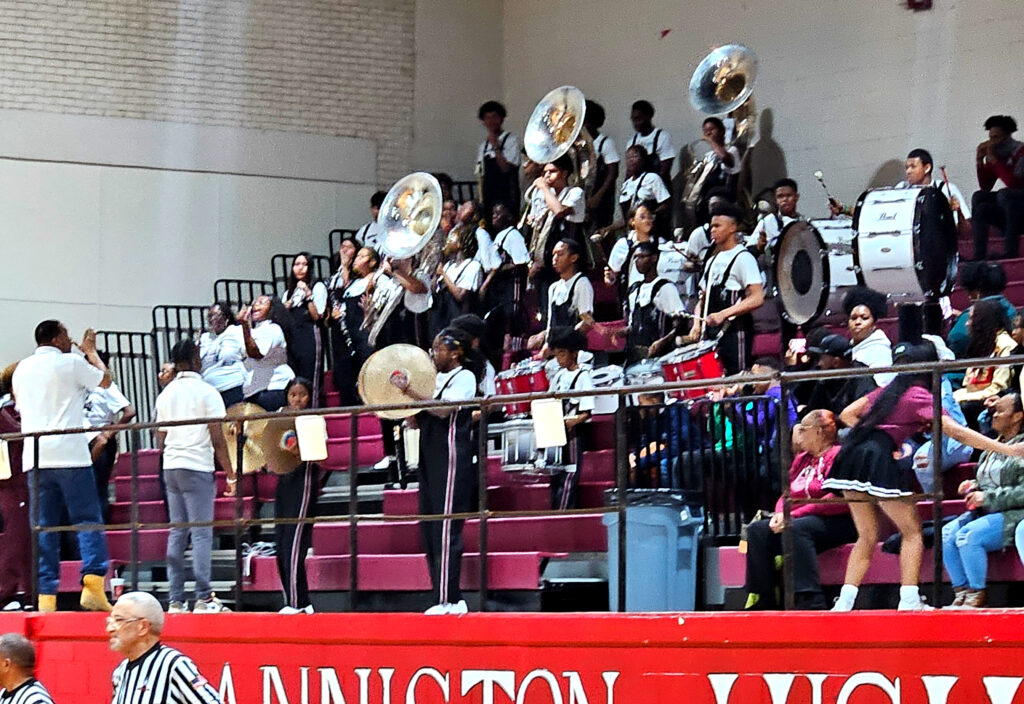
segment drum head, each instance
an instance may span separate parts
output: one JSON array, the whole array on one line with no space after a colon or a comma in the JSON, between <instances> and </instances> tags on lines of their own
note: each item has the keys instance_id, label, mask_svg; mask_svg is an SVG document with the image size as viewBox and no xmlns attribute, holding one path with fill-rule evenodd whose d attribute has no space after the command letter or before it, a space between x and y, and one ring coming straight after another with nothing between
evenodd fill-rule
<instances>
[{"instance_id":1,"label":"drum head","mask_svg":"<svg viewBox=\"0 0 1024 704\"><path fill-rule=\"evenodd\" d=\"M949 294L956 279L958 263L957 235L953 215L946 196L935 187L928 187L919 190L914 226L914 247L918 269L917 274L922 290L926 297L935 299Z\"/></svg>"},{"instance_id":2,"label":"drum head","mask_svg":"<svg viewBox=\"0 0 1024 704\"><path fill-rule=\"evenodd\" d=\"M785 227L779 237L774 265L777 295L784 317L793 324L800 325L813 321L825 310L830 288L830 279L828 258L823 239L814 227L807 222L797 220Z\"/></svg>"}]
</instances>

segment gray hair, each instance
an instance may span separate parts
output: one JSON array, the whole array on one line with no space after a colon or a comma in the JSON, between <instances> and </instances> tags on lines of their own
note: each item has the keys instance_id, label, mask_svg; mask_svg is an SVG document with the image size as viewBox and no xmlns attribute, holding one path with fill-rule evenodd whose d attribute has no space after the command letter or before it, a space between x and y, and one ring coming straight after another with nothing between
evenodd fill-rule
<instances>
[{"instance_id":1,"label":"gray hair","mask_svg":"<svg viewBox=\"0 0 1024 704\"><path fill-rule=\"evenodd\" d=\"M0 657L9 658L15 666L25 671L30 672L34 671L36 662L35 650L29 639L20 634L11 632L0 636Z\"/></svg>"},{"instance_id":2,"label":"gray hair","mask_svg":"<svg viewBox=\"0 0 1024 704\"><path fill-rule=\"evenodd\" d=\"M164 626L164 612L158 600L149 593L138 591L125 593L118 599L118 603L125 602L132 605L136 616L146 619L150 624L150 629L153 634L159 636Z\"/></svg>"}]
</instances>

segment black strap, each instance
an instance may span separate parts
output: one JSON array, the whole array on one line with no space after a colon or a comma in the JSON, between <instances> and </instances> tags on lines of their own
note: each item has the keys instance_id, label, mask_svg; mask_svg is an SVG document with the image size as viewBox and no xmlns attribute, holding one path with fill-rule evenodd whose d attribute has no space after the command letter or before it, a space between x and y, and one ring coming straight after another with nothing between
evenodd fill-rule
<instances>
[{"instance_id":1,"label":"black strap","mask_svg":"<svg viewBox=\"0 0 1024 704\"><path fill-rule=\"evenodd\" d=\"M463 372L468 372L473 373L468 369L464 367L457 372L449 377L441 388L435 396L435 399L440 399L444 392L456 377Z\"/></svg>"},{"instance_id":2,"label":"black strap","mask_svg":"<svg viewBox=\"0 0 1024 704\"><path fill-rule=\"evenodd\" d=\"M661 289L664 285L672 283L668 280L660 277L655 279L651 295L651 302L653 303ZM631 285L627 293L627 298L637 291L646 282L638 281Z\"/></svg>"},{"instance_id":3,"label":"black strap","mask_svg":"<svg viewBox=\"0 0 1024 704\"><path fill-rule=\"evenodd\" d=\"M732 269L738 257L747 250L740 246L737 253L728 264L720 280L715 283L714 286L724 286L728 279ZM705 290L707 290L711 287L710 280L711 267L707 265L711 260L709 259L705 267L705 271L702 280L705 285Z\"/></svg>"}]
</instances>

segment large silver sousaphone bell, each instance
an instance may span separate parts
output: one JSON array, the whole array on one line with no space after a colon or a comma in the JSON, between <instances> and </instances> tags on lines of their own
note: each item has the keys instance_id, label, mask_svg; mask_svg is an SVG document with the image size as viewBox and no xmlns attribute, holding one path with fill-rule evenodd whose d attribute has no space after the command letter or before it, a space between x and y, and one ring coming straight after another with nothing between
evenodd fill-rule
<instances>
[{"instance_id":1,"label":"large silver sousaphone bell","mask_svg":"<svg viewBox=\"0 0 1024 704\"><path fill-rule=\"evenodd\" d=\"M591 184L595 175L596 159L592 139L584 127L586 103L584 94L577 87L566 85L555 89L546 94L536 106L531 114L524 133L524 147L528 157L537 164L547 164L568 153L572 156L574 164L574 178L577 185L585 188Z\"/></svg>"},{"instance_id":2,"label":"large silver sousaphone bell","mask_svg":"<svg viewBox=\"0 0 1024 704\"><path fill-rule=\"evenodd\" d=\"M385 231L382 236L381 245L384 251L396 259L406 259L413 256L427 245L440 223L442 204L442 195L439 183L430 173L416 172L402 178L391 187L380 209L377 222Z\"/></svg>"},{"instance_id":3,"label":"large silver sousaphone bell","mask_svg":"<svg viewBox=\"0 0 1024 704\"><path fill-rule=\"evenodd\" d=\"M732 111L744 103L751 94L757 72L758 60L756 54L747 47L737 44L731 44L717 48L702 60L692 75L689 86L689 95L692 106L701 113L712 115L723 115Z\"/></svg>"}]
</instances>

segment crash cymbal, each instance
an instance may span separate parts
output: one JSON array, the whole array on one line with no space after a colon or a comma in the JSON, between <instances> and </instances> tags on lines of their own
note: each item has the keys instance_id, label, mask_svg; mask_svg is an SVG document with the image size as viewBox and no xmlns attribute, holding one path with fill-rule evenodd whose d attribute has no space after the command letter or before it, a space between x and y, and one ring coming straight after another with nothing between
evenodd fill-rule
<instances>
[{"instance_id":1,"label":"crash cymbal","mask_svg":"<svg viewBox=\"0 0 1024 704\"><path fill-rule=\"evenodd\" d=\"M404 373L408 378L410 387L421 396L429 398L433 395L436 377L436 371L428 354L420 348L410 344L395 344L382 349L370 356L360 370L357 384L360 395L366 405L411 403L412 399L391 383L391 376L396 373ZM396 409L377 413L379 417L390 419L400 419L413 415L416 411L412 409Z\"/></svg>"},{"instance_id":2,"label":"crash cymbal","mask_svg":"<svg viewBox=\"0 0 1024 704\"><path fill-rule=\"evenodd\" d=\"M292 473L301 463L295 429L294 418L281 418L268 421L258 440L259 448L266 463L267 470L274 474L282 475Z\"/></svg>"}]
</instances>

